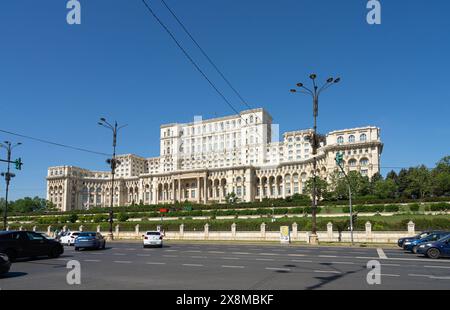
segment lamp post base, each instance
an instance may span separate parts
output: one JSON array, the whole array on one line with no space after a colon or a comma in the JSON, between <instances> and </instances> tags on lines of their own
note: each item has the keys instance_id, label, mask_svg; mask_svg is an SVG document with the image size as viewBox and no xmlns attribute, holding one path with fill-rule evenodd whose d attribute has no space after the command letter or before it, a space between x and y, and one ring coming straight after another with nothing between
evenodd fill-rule
<instances>
[{"instance_id":1,"label":"lamp post base","mask_svg":"<svg viewBox=\"0 0 450 310\"><path fill-rule=\"evenodd\" d=\"M109 241L110 241L114 240L114 236L113 233L108 233L106 236L106 240Z\"/></svg>"},{"instance_id":2,"label":"lamp post base","mask_svg":"<svg viewBox=\"0 0 450 310\"><path fill-rule=\"evenodd\" d=\"M309 237L309 244L313 245L317 245L319 244L318 235L316 234L311 234Z\"/></svg>"}]
</instances>

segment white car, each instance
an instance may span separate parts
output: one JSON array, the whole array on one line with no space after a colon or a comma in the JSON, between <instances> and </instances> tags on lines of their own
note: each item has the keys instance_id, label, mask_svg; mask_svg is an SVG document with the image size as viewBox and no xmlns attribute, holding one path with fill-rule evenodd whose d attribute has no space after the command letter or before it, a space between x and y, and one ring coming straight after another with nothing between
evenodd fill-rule
<instances>
[{"instance_id":1,"label":"white car","mask_svg":"<svg viewBox=\"0 0 450 310\"><path fill-rule=\"evenodd\" d=\"M78 236L81 233L77 231L73 231L75 232L69 232L67 233L63 236L60 239L61 244L70 246L73 245L74 245L75 240Z\"/></svg>"},{"instance_id":2,"label":"white car","mask_svg":"<svg viewBox=\"0 0 450 310\"><path fill-rule=\"evenodd\" d=\"M161 232L157 231L147 231L143 236L143 247L146 248L151 246L158 247L163 247L163 235Z\"/></svg>"}]
</instances>

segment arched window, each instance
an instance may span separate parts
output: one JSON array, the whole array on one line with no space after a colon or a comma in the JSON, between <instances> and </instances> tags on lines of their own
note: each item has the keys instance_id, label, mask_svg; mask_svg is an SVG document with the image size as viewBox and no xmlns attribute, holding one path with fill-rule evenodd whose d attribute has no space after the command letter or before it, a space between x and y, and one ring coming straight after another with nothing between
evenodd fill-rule
<instances>
[{"instance_id":1,"label":"arched window","mask_svg":"<svg viewBox=\"0 0 450 310\"><path fill-rule=\"evenodd\" d=\"M337 143L339 144L343 144L344 142L344 138L341 136L340 135L337 139Z\"/></svg>"},{"instance_id":2,"label":"arched window","mask_svg":"<svg viewBox=\"0 0 450 310\"><path fill-rule=\"evenodd\" d=\"M354 135L350 135L348 139L349 143L354 143L355 141L355 136Z\"/></svg>"},{"instance_id":3,"label":"arched window","mask_svg":"<svg viewBox=\"0 0 450 310\"><path fill-rule=\"evenodd\" d=\"M350 159L348 162L349 166L351 167L355 167L357 163L356 159Z\"/></svg>"},{"instance_id":4,"label":"arched window","mask_svg":"<svg viewBox=\"0 0 450 310\"><path fill-rule=\"evenodd\" d=\"M362 158L360 161L360 165L363 166L367 166L369 164L369 160L366 158Z\"/></svg>"},{"instance_id":5,"label":"arched window","mask_svg":"<svg viewBox=\"0 0 450 310\"><path fill-rule=\"evenodd\" d=\"M361 142L365 142L367 139L367 135L365 134L361 134L360 136L360 140Z\"/></svg>"}]
</instances>

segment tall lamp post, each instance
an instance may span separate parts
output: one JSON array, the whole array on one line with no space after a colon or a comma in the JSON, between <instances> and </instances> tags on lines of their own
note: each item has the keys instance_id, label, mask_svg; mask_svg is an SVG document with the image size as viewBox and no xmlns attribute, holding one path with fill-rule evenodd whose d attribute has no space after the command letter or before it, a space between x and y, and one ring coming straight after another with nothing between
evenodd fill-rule
<instances>
[{"instance_id":1,"label":"tall lamp post","mask_svg":"<svg viewBox=\"0 0 450 310\"><path fill-rule=\"evenodd\" d=\"M317 244L318 240L317 235L317 225L316 221L317 207L317 182L316 178L317 160L316 156L317 154L317 150L323 137L317 134L317 123L318 109L319 97L321 93L333 85L339 82L340 78L335 78L331 77L327 79L325 83L321 86L317 85L316 80L317 76L316 74L312 74L309 76L312 81L313 88L311 89L307 87L302 83L298 83L297 86L300 90L294 89L290 89L291 93L299 93L309 95L312 97L313 107L313 116L314 122L313 131L309 139L311 144L312 149L313 161L313 175L312 198L311 206L312 210L312 233L310 237L310 244Z\"/></svg>"},{"instance_id":2,"label":"tall lamp post","mask_svg":"<svg viewBox=\"0 0 450 310\"><path fill-rule=\"evenodd\" d=\"M22 143L18 143L14 145L9 141L4 141L4 144L0 143L0 147L6 148L7 152L7 172L5 173L1 173L1 176L5 177L6 185L5 200L5 204L3 218L3 230L6 230L7 224L8 199L9 187L10 182L11 178L15 177L15 174L10 172L11 150L20 145Z\"/></svg>"},{"instance_id":3,"label":"tall lamp post","mask_svg":"<svg viewBox=\"0 0 450 310\"><path fill-rule=\"evenodd\" d=\"M117 134L119 130L128 125L118 126L117 121L114 122L114 125L111 125L105 118L101 118L98 123L99 125L112 130L113 136L113 149L112 158L105 161L110 165L111 171L111 183L110 200L109 223L109 230L108 239L112 241L114 237L113 234L113 207L115 192L114 184L115 170L118 165L120 165L120 161L116 159L116 150Z\"/></svg>"}]
</instances>

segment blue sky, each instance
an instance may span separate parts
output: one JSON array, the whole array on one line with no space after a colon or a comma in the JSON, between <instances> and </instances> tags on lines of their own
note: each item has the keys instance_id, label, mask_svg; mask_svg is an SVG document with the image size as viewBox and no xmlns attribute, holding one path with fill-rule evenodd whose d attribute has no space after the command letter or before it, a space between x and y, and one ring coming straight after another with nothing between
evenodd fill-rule
<instances>
[{"instance_id":1,"label":"blue sky","mask_svg":"<svg viewBox=\"0 0 450 310\"><path fill-rule=\"evenodd\" d=\"M449 63L450 2L443 0L428 1L416 0L382 1L382 25L372 27L366 23L366 0L333 1L329 0L166 0L212 58L252 107L265 107L283 132L312 126L310 98L291 95L288 90L297 82L304 81L312 71L324 79L332 74L342 76L342 82L322 95L320 105L319 128L322 132L364 125L381 126L384 145L382 166L409 166L423 163L430 166L449 153L450 118ZM159 152L159 126L163 123L190 121L196 114L206 118L234 113L198 73L144 7L141 0L80 0L82 7L82 25L71 26L66 23L66 0L22 0L18 1L2 1L0 5L0 81L1 129L108 153L111 147L110 133L96 124L100 116L130 124L119 136L119 153L133 153L143 156L157 156ZM74 165L92 169L107 169L103 157L43 144L0 133L0 140L22 141L23 145L15 150L13 157L21 156L25 164L11 185L11 199L28 195L45 197L45 179L47 167L55 165ZM158 0L150 0L150 4L239 111L246 108L233 94L186 37ZM4 195L4 182L0 182L0 196Z\"/></svg>"}]
</instances>

